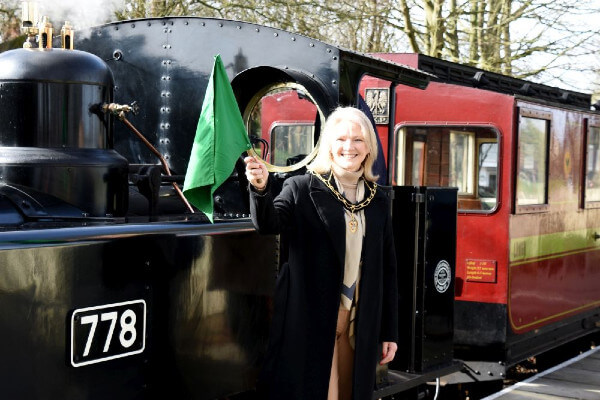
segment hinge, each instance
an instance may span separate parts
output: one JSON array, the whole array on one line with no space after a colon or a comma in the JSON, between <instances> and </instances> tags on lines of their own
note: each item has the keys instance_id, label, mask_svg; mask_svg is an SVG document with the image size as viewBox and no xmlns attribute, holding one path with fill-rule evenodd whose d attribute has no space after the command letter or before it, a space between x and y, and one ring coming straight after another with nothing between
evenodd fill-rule
<instances>
[{"instance_id":1,"label":"hinge","mask_svg":"<svg viewBox=\"0 0 600 400\"><path fill-rule=\"evenodd\" d=\"M425 194L421 193L413 193L412 196L412 201L416 203L424 203L425 201Z\"/></svg>"}]
</instances>

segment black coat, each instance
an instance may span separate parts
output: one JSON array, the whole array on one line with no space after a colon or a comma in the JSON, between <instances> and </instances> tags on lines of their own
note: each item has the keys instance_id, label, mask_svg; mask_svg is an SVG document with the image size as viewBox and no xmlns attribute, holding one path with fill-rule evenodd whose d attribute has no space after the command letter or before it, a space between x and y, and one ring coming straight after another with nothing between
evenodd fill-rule
<instances>
[{"instance_id":1,"label":"black coat","mask_svg":"<svg viewBox=\"0 0 600 400\"><path fill-rule=\"evenodd\" d=\"M268 190L262 195L251 190L251 213L254 224L260 233L280 233L289 245L289 259L283 265L277 280L274 299L274 309L268 353L259 387L267 391L269 399L323 400L327 398L344 267L345 247L345 223L342 205L322 182L311 174L287 178L279 195L274 199ZM397 295L396 262L393 241L389 197L379 188L370 205L365 208L366 234L362 249L363 259L357 308L353 398L357 400L371 399L375 381L375 368L380 359L378 344L384 341L397 342Z\"/></svg>"}]
</instances>

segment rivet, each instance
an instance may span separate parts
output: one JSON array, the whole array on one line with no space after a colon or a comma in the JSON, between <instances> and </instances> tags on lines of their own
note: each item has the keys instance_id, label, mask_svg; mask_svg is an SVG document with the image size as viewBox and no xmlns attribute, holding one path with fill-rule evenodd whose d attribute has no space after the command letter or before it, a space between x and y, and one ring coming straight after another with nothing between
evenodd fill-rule
<instances>
[{"instance_id":1,"label":"rivet","mask_svg":"<svg viewBox=\"0 0 600 400\"><path fill-rule=\"evenodd\" d=\"M162 24L164 27L166 25L166 21L163 21Z\"/></svg>"},{"instance_id":2,"label":"rivet","mask_svg":"<svg viewBox=\"0 0 600 400\"><path fill-rule=\"evenodd\" d=\"M119 27L117 26L116 25L115 30L119 30Z\"/></svg>"},{"instance_id":3,"label":"rivet","mask_svg":"<svg viewBox=\"0 0 600 400\"><path fill-rule=\"evenodd\" d=\"M202 21L201 26L205 26L205 22L203 22Z\"/></svg>"},{"instance_id":4,"label":"rivet","mask_svg":"<svg viewBox=\"0 0 600 400\"><path fill-rule=\"evenodd\" d=\"M189 23L190 22L186 21L185 20L184 25L188 25Z\"/></svg>"},{"instance_id":5,"label":"rivet","mask_svg":"<svg viewBox=\"0 0 600 400\"><path fill-rule=\"evenodd\" d=\"M170 128L170 124L168 123L167 123L163 126L165 126L165 129L169 129Z\"/></svg>"},{"instance_id":6,"label":"rivet","mask_svg":"<svg viewBox=\"0 0 600 400\"><path fill-rule=\"evenodd\" d=\"M135 24L131 24L131 28L135 28Z\"/></svg>"},{"instance_id":7,"label":"rivet","mask_svg":"<svg viewBox=\"0 0 600 400\"><path fill-rule=\"evenodd\" d=\"M274 36L277 37L278 35L278 33L274 33Z\"/></svg>"},{"instance_id":8,"label":"rivet","mask_svg":"<svg viewBox=\"0 0 600 400\"><path fill-rule=\"evenodd\" d=\"M314 43L310 43L309 45L310 47L314 47Z\"/></svg>"},{"instance_id":9,"label":"rivet","mask_svg":"<svg viewBox=\"0 0 600 400\"><path fill-rule=\"evenodd\" d=\"M221 23L218 24L219 27L223 27L223 24Z\"/></svg>"},{"instance_id":10,"label":"rivet","mask_svg":"<svg viewBox=\"0 0 600 400\"><path fill-rule=\"evenodd\" d=\"M260 29L259 28L255 28L256 33L257 32L260 32Z\"/></svg>"},{"instance_id":11,"label":"rivet","mask_svg":"<svg viewBox=\"0 0 600 400\"><path fill-rule=\"evenodd\" d=\"M291 40L293 41L296 41L296 38L294 37L293 36Z\"/></svg>"},{"instance_id":12,"label":"rivet","mask_svg":"<svg viewBox=\"0 0 600 400\"><path fill-rule=\"evenodd\" d=\"M337 60L337 56L333 56L333 60Z\"/></svg>"},{"instance_id":13,"label":"rivet","mask_svg":"<svg viewBox=\"0 0 600 400\"><path fill-rule=\"evenodd\" d=\"M147 26L151 26L151 22L147 22Z\"/></svg>"},{"instance_id":14,"label":"rivet","mask_svg":"<svg viewBox=\"0 0 600 400\"><path fill-rule=\"evenodd\" d=\"M241 28L241 26L237 25L236 27L239 31Z\"/></svg>"},{"instance_id":15,"label":"rivet","mask_svg":"<svg viewBox=\"0 0 600 400\"><path fill-rule=\"evenodd\" d=\"M336 80L332 80L332 84L335 85L337 84L337 81Z\"/></svg>"}]
</instances>

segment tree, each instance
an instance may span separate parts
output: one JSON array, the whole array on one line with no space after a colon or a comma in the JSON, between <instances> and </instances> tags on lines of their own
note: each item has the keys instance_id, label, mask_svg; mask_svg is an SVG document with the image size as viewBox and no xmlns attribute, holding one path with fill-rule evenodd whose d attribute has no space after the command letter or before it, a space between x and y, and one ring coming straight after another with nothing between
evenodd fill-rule
<instances>
[{"instance_id":1,"label":"tree","mask_svg":"<svg viewBox=\"0 0 600 400\"><path fill-rule=\"evenodd\" d=\"M303 1L281 0L208 0L204 1L194 0L127 0L124 6L115 13L118 19L139 18L172 15L189 15L241 20L261 24L294 32L337 44L357 51L370 52L393 51L392 46L394 33L388 23L393 9L393 0L368 0L357 2L350 0L335 1L331 0L309 0Z\"/></svg>"},{"instance_id":2,"label":"tree","mask_svg":"<svg viewBox=\"0 0 600 400\"><path fill-rule=\"evenodd\" d=\"M0 4L0 43L11 41L20 35L20 9L19 7L20 3L16 0L3 0Z\"/></svg>"},{"instance_id":3,"label":"tree","mask_svg":"<svg viewBox=\"0 0 600 400\"><path fill-rule=\"evenodd\" d=\"M582 0L575 3L570 0L399 0L395 14L398 18L396 24L405 34L412 51L448 59L492 71L523 78L534 77L541 79L554 78L564 82L561 72L568 68L584 72L590 69L583 65L567 64L561 61L591 54L598 46L591 46L593 37L598 34L600 26L593 28L580 22L591 19L583 17L600 13L600 5L591 0Z\"/></svg>"}]
</instances>

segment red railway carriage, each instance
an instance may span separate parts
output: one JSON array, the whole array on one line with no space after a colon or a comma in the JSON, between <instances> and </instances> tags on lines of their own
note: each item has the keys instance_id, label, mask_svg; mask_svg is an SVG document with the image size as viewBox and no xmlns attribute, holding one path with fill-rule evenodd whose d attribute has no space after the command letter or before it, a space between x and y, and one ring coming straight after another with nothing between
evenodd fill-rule
<instances>
[{"instance_id":1,"label":"red railway carriage","mask_svg":"<svg viewBox=\"0 0 600 400\"><path fill-rule=\"evenodd\" d=\"M392 185L458 186L458 205L456 278L455 355L466 360L492 361L487 379L497 379L505 369L497 361L509 365L587 333L600 326L600 293L597 282L600 278L600 150L600 115L591 109L588 95L535 84L416 54L379 54L384 58L432 73L437 76L424 92L366 76L361 83L361 92L374 113L382 143L389 143L388 168Z\"/></svg>"}]
</instances>

